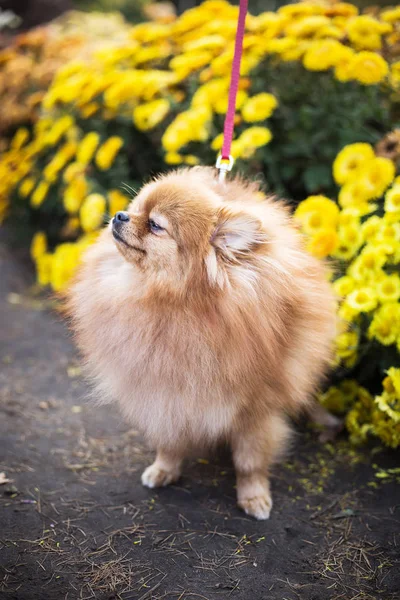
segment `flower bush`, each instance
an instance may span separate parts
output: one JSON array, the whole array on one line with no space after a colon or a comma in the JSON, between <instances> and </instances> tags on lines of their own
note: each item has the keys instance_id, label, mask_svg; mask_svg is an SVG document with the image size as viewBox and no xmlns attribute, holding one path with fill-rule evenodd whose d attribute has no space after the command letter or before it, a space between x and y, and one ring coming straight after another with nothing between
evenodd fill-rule
<instances>
[{"instance_id":1,"label":"flower bush","mask_svg":"<svg viewBox=\"0 0 400 600\"><path fill-rule=\"evenodd\" d=\"M373 434L392 447L400 443L398 375L399 341L399 181L396 177L400 138L394 127L399 115L400 83L400 8L372 10L362 15L353 4L331 0L311 0L281 7L278 11L247 16L243 60L236 109L235 138L231 149L238 168L251 177L263 178L268 189L292 201L309 250L320 258L331 257L338 266L333 285L342 299L339 310L342 326L336 342L337 384L320 397L323 404L347 414L346 422L355 442ZM11 223L24 223L33 235L31 250L40 283L58 291L67 286L85 248L92 243L106 218L126 206L132 193L148 175L175 165L213 164L220 150L238 11L225 0L210 0L174 19L163 19L130 27L119 23L120 34L111 43L97 35L92 43L78 44L63 66L54 63L49 85L43 85L35 108L38 119L17 130L0 159L0 218L8 218ZM0 57L2 65L8 62L7 49Z\"/></svg>"},{"instance_id":2,"label":"flower bush","mask_svg":"<svg viewBox=\"0 0 400 600\"><path fill-rule=\"evenodd\" d=\"M400 176L396 176L395 163L389 158L376 155L372 146L365 143L357 143L347 146L340 151L333 165L334 179L340 187L337 203L323 196L311 196L298 205L294 214L306 237L309 250L319 258L332 257L336 266L332 284L340 300L338 312L340 327L336 342L336 357L337 377L342 380L339 386L334 386L321 396L322 403L329 409L343 414L347 412L346 423L354 441L361 441L371 434L376 435L386 444L393 447L400 445L400 369L394 366L400 364ZM383 390L377 390L376 382L383 379ZM369 391L381 392L374 397Z\"/></svg>"},{"instance_id":3,"label":"flower bush","mask_svg":"<svg viewBox=\"0 0 400 600\"><path fill-rule=\"evenodd\" d=\"M0 115L0 147L5 145L5 140L1 138L18 125L34 123L39 116L41 103L44 95L50 85L57 70L74 57L87 55L90 48L94 47L110 36L114 44L120 44L129 28L118 14L95 14L87 15L83 13L71 11L67 15L47 26L34 29L16 37L11 45L0 52L0 92L2 99L2 109Z\"/></svg>"}]
</instances>

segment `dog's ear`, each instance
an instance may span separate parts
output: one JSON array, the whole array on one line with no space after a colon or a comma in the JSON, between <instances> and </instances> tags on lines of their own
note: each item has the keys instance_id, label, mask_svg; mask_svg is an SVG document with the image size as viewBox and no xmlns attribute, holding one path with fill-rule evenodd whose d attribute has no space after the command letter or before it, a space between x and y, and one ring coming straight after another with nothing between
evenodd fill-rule
<instances>
[{"instance_id":1,"label":"dog's ear","mask_svg":"<svg viewBox=\"0 0 400 600\"><path fill-rule=\"evenodd\" d=\"M224 207L218 213L217 223L210 240L211 244L217 251L230 260L238 260L252 250L265 241L266 236L263 230L261 221L253 215L242 211L236 212Z\"/></svg>"}]
</instances>

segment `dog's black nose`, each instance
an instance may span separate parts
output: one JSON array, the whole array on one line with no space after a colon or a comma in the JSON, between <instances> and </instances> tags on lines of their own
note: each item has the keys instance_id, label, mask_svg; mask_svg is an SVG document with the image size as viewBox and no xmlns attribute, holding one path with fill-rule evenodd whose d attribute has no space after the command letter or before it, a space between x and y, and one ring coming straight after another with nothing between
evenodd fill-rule
<instances>
[{"instance_id":1,"label":"dog's black nose","mask_svg":"<svg viewBox=\"0 0 400 600\"><path fill-rule=\"evenodd\" d=\"M129 214L125 211L121 211L117 212L114 218L115 218L115 221L120 222L125 222L129 221Z\"/></svg>"}]
</instances>

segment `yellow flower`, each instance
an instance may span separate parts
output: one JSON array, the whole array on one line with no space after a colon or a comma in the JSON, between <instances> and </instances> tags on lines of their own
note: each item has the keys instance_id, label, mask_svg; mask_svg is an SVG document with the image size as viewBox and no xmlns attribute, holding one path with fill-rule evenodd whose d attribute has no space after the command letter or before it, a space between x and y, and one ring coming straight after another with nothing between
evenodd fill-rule
<instances>
[{"instance_id":1,"label":"yellow flower","mask_svg":"<svg viewBox=\"0 0 400 600\"><path fill-rule=\"evenodd\" d=\"M400 21L400 8L398 5L396 8L383 10L380 14L380 18L384 21L390 23L395 23L396 21Z\"/></svg>"},{"instance_id":2,"label":"yellow flower","mask_svg":"<svg viewBox=\"0 0 400 600\"><path fill-rule=\"evenodd\" d=\"M369 242L374 240L381 226L382 220L379 216L374 215L366 220L361 226L361 230L364 242Z\"/></svg>"},{"instance_id":3,"label":"yellow flower","mask_svg":"<svg viewBox=\"0 0 400 600\"><path fill-rule=\"evenodd\" d=\"M123 139L117 136L113 136L101 145L96 154L95 161L99 169L104 170L108 170L111 166L118 152L123 145Z\"/></svg>"},{"instance_id":4,"label":"yellow flower","mask_svg":"<svg viewBox=\"0 0 400 600\"><path fill-rule=\"evenodd\" d=\"M376 242L378 243L382 242L383 244L388 243L388 244L392 243L400 245L400 222L390 222L385 215L376 237Z\"/></svg>"},{"instance_id":5,"label":"yellow flower","mask_svg":"<svg viewBox=\"0 0 400 600\"><path fill-rule=\"evenodd\" d=\"M348 295L346 300L348 305L352 308L359 313L364 312L369 312L373 310L377 305L377 297L375 292L373 288L369 287L364 287L355 290Z\"/></svg>"},{"instance_id":6,"label":"yellow flower","mask_svg":"<svg viewBox=\"0 0 400 600\"><path fill-rule=\"evenodd\" d=\"M36 183L35 179L31 177L26 177L22 182L19 188L19 193L21 197L26 198L30 194L34 187Z\"/></svg>"},{"instance_id":7,"label":"yellow flower","mask_svg":"<svg viewBox=\"0 0 400 600\"><path fill-rule=\"evenodd\" d=\"M41 181L37 186L33 193L31 197L31 203L32 207L37 208L41 205L46 197L49 190L49 185L46 181Z\"/></svg>"},{"instance_id":8,"label":"yellow flower","mask_svg":"<svg viewBox=\"0 0 400 600\"><path fill-rule=\"evenodd\" d=\"M115 215L118 211L125 210L131 200L125 195L118 190L117 189L108 191L109 212L111 216Z\"/></svg>"},{"instance_id":9,"label":"yellow flower","mask_svg":"<svg viewBox=\"0 0 400 600\"><path fill-rule=\"evenodd\" d=\"M380 50L382 45L381 39L381 35L384 30L381 23L369 15L362 15L356 17L348 22L347 31L351 43L359 50Z\"/></svg>"},{"instance_id":10,"label":"yellow flower","mask_svg":"<svg viewBox=\"0 0 400 600\"><path fill-rule=\"evenodd\" d=\"M193 155L187 155L183 157L184 159L184 163L188 165L193 166L197 165L200 163L200 159L197 156Z\"/></svg>"},{"instance_id":11,"label":"yellow flower","mask_svg":"<svg viewBox=\"0 0 400 600\"><path fill-rule=\"evenodd\" d=\"M375 156L373 148L370 144L362 143L355 143L344 147L336 157L333 167L333 173L335 181L341 186L356 176L356 174L361 165L366 161L374 158Z\"/></svg>"},{"instance_id":12,"label":"yellow flower","mask_svg":"<svg viewBox=\"0 0 400 600\"><path fill-rule=\"evenodd\" d=\"M368 336L370 339L374 338L381 344L387 346L394 344L400 333L400 303L387 303L375 311L373 319L368 330Z\"/></svg>"},{"instance_id":13,"label":"yellow flower","mask_svg":"<svg viewBox=\"0 0 400 600\"><path fill-rule=\"evenodd\" d=\"M167 152L164 157L165 162L168 164L176 165L178 164L182 164L183 162L183 157L181 154L174 152Z\"/></svg>"},{"instance_id":14,"label":"yellow flower","mask_svg":"<svg viewBox=\"0 0 400 600\"><path fill-rule=\"evenodd\" d=\"M214 109L217 114L225 114L228 108L228 97L224 95L216 100L213 105ZM237 111L239 109L247 102L248 98L247 93L243 90L238 90L235 107Z\"/></svg>"},{"instance_id":15,"label":"yellow flower","mask_svg":"<svg viewBox=\"0 0 400 600\"><path fill-rule=\"evenodd\" d=\"M356 283L352 277L345 275L336 280L333 284L333 288L337 295L341 297L345 297L353 291L356 287Z\"/></svg>"},{"instance_id":16,"label":"yellow flower","mask_svg":"<svg viewBox=\"0 0 400 600\"><path fill-rule=\"evenodd\" d=\"M398 399L400 399L400 368L390 367L387 372L387 377L382 381L384 389L387 393L394 395Z\"/></svg>"},{"instance_id":17,"label":"yellow flower","mask_svg":"<svg viewBox=\"0 0 400 600\"><path fill-rule=\"evenodd\" d=\"M325 16L319 15L311 16L302 19L291 21L285 29L285 34L291 37L295 37L300 39L314 37L324 26L328 26L330 23L330 19Z\"/></svg>"},{"instance_id":18,"label":"yellow flower","mask_svg":"<svg viewBox=\"0 0 400 600\"><path fill-rule=\"evenodd\" d=\"M400 182L395 184L385 193L385 202L384 206L385 212L392 213L398 213L400 219Z\"/></svg>"},{"instance_id":19,"label":"yellow flower","mask_svg":"<svg viewBox=\"0 0 400 600\"><path fill-rule=\"evenodd\" d=\"M69 115L65 115L59 119L54 122L50 130L47 134L45 138L45 143L48 145L55 145L60 139L68 130L74 126L75 122L73 118Z\"/></svg>"},{"instance_id":20,"label":"yellow flower","mask_svg":"<svg viewBox=\"0 0 400 600\"><path fill-rule=\"evenodd\" d=\"M63 196L63 203L64 207L69 214L76 214L79 210L82 203L87 194L88 190L88 186L85 178L80 176L73 179L69 185L65 190Z\"/></svg>"},{"instance_id":21,"label":"yellow flower","mask_svg":"<svg viewBox=\"0 0 400 600\"><path fill-rule=\"evenodd\" d=\"M49 284L51 280L52 266L52 262L53 258L51 254L45 253L37 257L36 262L36 266L37 278L38 282L41 286L45 286Z\"/></svg>"},{"instance_id":22,"label":"yellow flower","mask_svg":"<svg viewBox=\"0 0 400 600\"><path fill-rule=\"evenodd\" d=\"M382 157L377 157L365 162L362 166L362 170L359 171L359 180L366 188L371 187L375 198L381 197L393 180L395 175L395 166L392 160Z\"/></svg>"},{"instance_id":23,"label":"yellow flower","mask_svg":"<svg viewBox=\"0 0 400 600\"><path fill-rule=\"evenodd\" d=\"M217 135L211 143L211 148L216 151L221 150L223 145L224 138L224 134L222 133L221 133Z\"/></svg>"},{"instance_id":24,"label":"yellow flower","mask_svg":"<svg viewBox=\"0 0 400 600\"><path fill-rule=\"evenodd\" d=\"M339 242L344 245L350 248L354 248L354 255L363 243L363 239L361 229L357 225L353 224L347 225L341 225L338 230Z\"/></svg>"},{"instance_id":25,"label":"yellow flower","mask_svg":"<svg viewBox=\"0 0 400 600\"><path fill-rule=\"evenodd\" d=\"M45 232L36 232L33 237L31 244L30 252L32 259L36 261L40 256L44 255L47 251L47 240Z\"/></svg>"},{"instance_id":26,"label":"yellow flower","mask_svg":"<svg viewBox=\"0 0 400 600\"><path fill-rule=\"evenodd\" d=\"M223 96L227 94L229 86L229 78L217 78L210 81L199 87L193 96L191 103L193 107L207 105L214 106L221 96Z\"/></svg>"},{"instance_id":27,"label":"yellow flower","mask_svg":"<svg viewBox=\"0 0 400 600\"><path fill-rule=\"evenodd\" d=\"M380 273L381 268L383 267L387 259L386 255L375 247L370 247L368 244L361 252L349 268L347 273L359 281L372 279L376 281L377 274Z\"/></svg>"},{"instance_id":28,"label":"yellow flower","mask_svg":"<svg viewBox=\"0 0 400 600\"><path fill-rule=\"evenodd\" d=\"M262 121L270 117L278 104L277 100L272 94L266 93L260 93L250 98L249 98L242 108L242 115L245 121L250 122Z\"/></svg>"},{"instance_id":29,"label":"yellow flower","mask_svg":"<svg viewBox=\"0 0 400 600\"><path fill-rule=\"evenodd\" d=\"M337 358L343 361L343 359L355 359L357 355L358 343L358 336L356 332L351 331L349 332L345 332L338 335L335 340L335 351Z\"/></svg>"},{"instance_id":30,"label":"yellow flower","mask_svg":"<svg viewBox=\"0 0 400 600\"><path fill-rule=\"evenodd\" d=\"M355 51L348 47L343 46L339 60L335 64L335 77L338 81L343 82L347 82L353 78L352 65L352 60L355 55Z\"/></svg>"},{"instance_id":31,"label":"yellow flower","mask_svg":"<svg viewBox=\"0 0 400 600\"><path fill-rule=\"evenodd\" d=\"M349 70L353 79L354 79L365 85L374 85L383 81L387 75L389 71L388 63L379 55L374 52L362 51L354 56L349 65Z\"/></svg>"},{"instance_id":32,"label":"yellow flower","mask_svg":"<svg viewBox=\"0 0 400 600\"><path fill-rule=\"evenodd\" d=\"M15 150L19 150L25 145L29 138L29 133L27 129L25 128L20 128L16 133L12 139L9 147Z\"/></svg>"},{"instance_id":33,"label":"yellow flower","mask_svg":"<svg viewBox=\"0 0 400 600\"><path fill-rule=\"evenodd\" d=\"M271 131L268 128L259 126L254 126L247 129L239 136L238 140L245 148L251 149L258 148L268 144L271 141L272 137Z\"/></svg>"},{"instance_id":34,"label":"yellow flower","mask_svg":"<svg viewBox=\"0 0 400 600\"><path fill-rule=\"evenodd\" d=\"M344 46L336 40L328 39L324 39L320 40L317 40L312 43L306 52L303 59L303 64L306 69L313 71L324 71L336 65L340 60Z\"/></svg>"},{"instance_id":35,"label":"yellow flower","mask_svg":"<svg viewBox=\"0 0 400 600\"><path fill-rule=\"evenodd\" d=\"M390 302L396 302L400 297L400 276L396 273L390 275L386 275L385 278L377 282L376 289L379 301L383 303Z\"/></svg>"},{"instance_id":36,"label":"yellow flower","mask_svg":"<svg viewBox=\"0 0 400 600\"><path fill-rule=\"evenodd\" d=\"M307 249L310 253L318 258L324 258L333 253L338 243L338 235L334 229L321 229L314 234L307 245Z\"/></svg>"},{"instance_id":37,"label":"yellow flower","mask_svg":"<svg viewBox=\"0 0 400 600\"><path fill-rule=\"evenodd\" d=\"M96 230L102 225L106 211L106 199L100 194L94 193L87 197L80 209L80 220L83 231L90 232Z\"/></svg>"},{"instance_id":38,"label":"yellow flower","mask_svg":"<svg viewBox=\"0 0 400 600\"><path fill-rule=\"evenodd\" d=\"M76 158L77 162L83 165L87 165L92 159L94 155L100 141L100 137L98 133L94 132L89 132L83 139L80 143L78 149Z\"/></svg>"},{"instance_id":39,"label":"yellow flower","mask_svg":"<svg viewBox=\"0 0 400 600\"><path fill-rule=\"evenodd\" d=\"M193 72L205 66L210 64L213 58L213 54L209 51L202 50L204 51L191 52L186 54L180 54L171 59L169 66L174 71L183 79ZM212 64L216 64L214 60Z\"/></svg>"},{"instance_id":40,"label":"yellow flower","mask_svg":"<svg viewBox=\"0 0 400 600\"><path fill-rule=\"evenodd\" d=\"M77 162L72 162L71 164L67 166L63 173L63 179L65 183L71 183L72 180L76 177L81 176L84 174L85 170L85 166Z\"/></svg>"},{"instance_id":41,"label":"yellow flower","mask_svg":"<svg viewBox=\"0 0 400 600\"><path fill-rule=\"evenodd\" d=\"M360 311L356 310L348 304L346 300L342 302L338 310L338 314L339 318L349 323L351 322L358 316L359 312Z\"/></svg>"},{"instance_id":42,"label":"yellow flower","mask_svg":"<svg viewBox=\"0 0 400 600\"><path fill-rule=\"evenodd\" d=\"M337 226L339 214L339 210L336 204L328 198L322 195L314 195L316 196L311 196L299 204L294 214L295 218L302 224L302 227L306 233L313 234L320 230L333 229Z\"/></svg>"},{"instance_id":43,"label":"yellow flower","mask_svg":"<svg viewBox=\"0 0 400 600\"><path fill-rule=\"evenodd\" d=\"M400 61L397 61L391 64L390 73L390 82L392 86L397 90L400 86Z\"/></svg>"},{"instance_id":44,"label":"yellow flower","mask_svg":"<svg viewBox=\"0 0 400 600\"><path fill-rule=\"evenodd\" d=\"M80 112L82 116L84 119L88 119L96 113L100 108L100 104L95 102L91 102L81 107Z\"/></svg>"},{"instance_id":45,"label":"yellow flower","mask_svg":"<svg viewBox=\"0 0 400 600\"><path fill-rule=\"evenodd\" d=\"M346 412L347 406L346 399L344 395L337 387L332 386L324 393L318 395L318 400L327 410L336 414L341 414Z\"/></svg>"},{"instance_id":46,"label":"yellow flower","mask_svg":"<svg viewBox=\"0 0 400 600\"><path fill-rule=\"evenodd\" d=\"M144 104L138 105L133 112L133 120L138 129L143 131L152 129L162 121L163 121L169 111L170 107L168 100L164 99L159 99Z\"/></svg>"},{"instance_id":47,"label":"yellow flower","mask_svg":"<svg viewBox=\"0 0 400 600\"><path fill-rule=\"evenodd\" d=\"M66 287L72 276L78 264L79 258L79 249L77 244L69 243L65 243L58 246L52 258L51 275L50 282L53 289L57 292L62 290Z\"/></svg>"}]
</instances>

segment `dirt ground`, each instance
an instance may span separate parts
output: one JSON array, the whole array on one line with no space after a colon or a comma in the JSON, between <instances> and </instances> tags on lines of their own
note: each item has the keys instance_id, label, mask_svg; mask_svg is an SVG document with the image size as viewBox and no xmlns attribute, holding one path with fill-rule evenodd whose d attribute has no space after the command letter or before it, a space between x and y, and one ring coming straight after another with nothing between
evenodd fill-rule
<instances>
[{"instance_id":1,"label":"dirt ground","mask_svg":"<svg viewBox=\"0 0 400 600\"><path fill-rule=\"evenodd\" d=\"M0 247L0 350L0 598L20 600L122 599L127 600L208 600L233 598L247 600L395 600L400 598L399 550L400 544L400 510L399 475L388 470L399 466L399 454L377 447L356 451L347 444L346 435L332 444L320 445L315 432L305 429L299 432L291 459L275 470L272 486L275 505L269 522L255 522L236 509L233 470L228 456L201 458L188 464L181 482L161 491L149 491L140 485L140 473L152 458L136 431L129 427L110 406L95 410L85 399L87 388L81 378L76 354L63 323L44 298L35 294L31 267L18 252L11 252L4 243Z\"/></svg>"}]
</instances>

